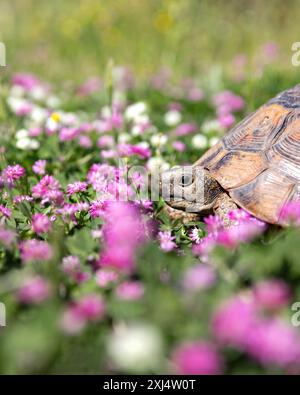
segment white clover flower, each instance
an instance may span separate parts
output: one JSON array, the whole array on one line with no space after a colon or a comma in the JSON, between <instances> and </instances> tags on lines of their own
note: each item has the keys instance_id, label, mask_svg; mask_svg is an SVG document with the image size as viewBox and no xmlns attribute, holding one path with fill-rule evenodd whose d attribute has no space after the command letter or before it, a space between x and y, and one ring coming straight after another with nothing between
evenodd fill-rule
<instances>
[{"instance_id":1,"label":"white clover flower","mask_svg":"<svg viewBox=\"0 0 300 395\"><path fill-rule=\"evenodd\" d=\"M104 118L110 118L112 114L111 112L111 108L108 106L104 106L103 108L102 106L101 112L101 116Z\"/></svg>"},{"instance_id":2,"label":"white clover flower","mask_svg":"<svg viewBox=\"0 0 300 395\"><path fill-rule=\"evenodd\" d=\"M47 106L54 109L54 108L58 108L61 104L61 100L56 96L52 95L53 96L49 96L46 102Z\"/></svg>"},{"instance_id":3,"label":"white clover flower","mask_svg":"<svg viewBox=\"0 0 300 395\"><path fill-rule=\"evenodd\" d=\"M54 131L58 130L59 125L56 121L51 118L48 118L46 122L46 125L45 125L47 129L54 132Z\"/></svg>"},{"instance_id":4,"label":"white clover flower","mask_svg":"<svg viewBox=\"0 0 300 395\"><path fill-rule=\"evenodd\" d=\"M156 134L152 136L150 140L151 144L155 147L158 147L162 146L166 144L168 140L168 136L163 134Z\"/></svg>"},{"instance_id":5,"label":"white clover flower","mask_svg":"<svg viewBox=\"0 0 300 395\"><path fill-rule=\"evenodd\" d=\"M35 150L39 149L40 145L40 143L35 139L30 139L30 149Z\"/></svg>"},{"instance_id":6,"label":"white clover flower","mask_svg":"<svg viewBox=\"0 0 300 395\"><path fill-rule=\"evenodd\" d=\"M41 86L35 86L30 92L30 96L35 100L40 101L44 100L46 97L46 90Z\"/></svg>"},{"instance_id":7,"label":"white clover flower","mask_svg":"<svg viewBox=\"0 0 300 395\"><path fill-rule=\"evenodd\" d=\"M217 137L211 137L209 140L209 146L211 147L218 143L219 142L219 138Z\"/></svg>"},{"instance_id":8,"label":"white clover flower","mask_svg":"<svg viewBox=\"0 0 300 395\"><path fill-rule=\"evenodd\" d=\"M221 129L218 120L207 120L206 122L205 120L201 126L201 128L202 132L206 134L215 131L219 131Z\"/></svg>"},{"instance_id":9,"label":"white clover flower","mask_svg":"<svg viewBox=\"0 0 300 395\"><path fill-rule=\"evenodd\" d=\"M22 150L30 150L31 143L31 139L26 137L23 138L19 139L18 138L16 145L16 147Z\"/></svg>"},{"instance_id":10,"label":"white clover flower","mask_svg":"<svg viewBox=\"0 0 300 395\"><path fill-rule=\"evenodd\" d=\"M126 119L129 121L134 121L137 123L141 121L142 118L142 121L144 117L143 116L147 110L147 107L145 103L143 102L137 102L127 107L124 114Z\"/></svg>"},{"instance_id":11,"label":"white clover flower","mask_svg":"<svg viewBox=\"0 0 300 395\"><path fill-rule=\"evenodd\" d=\"M148 115L146 114L140 114L135 117L134 122L138 124L146 124L150 123L150 119Z\"/></svg>"},{"instance_id":12,"label":"white clover flower","mask_svg":"<svg viewBox=\"0 0 300 395\"><path fill-rule=\"evenodd\" d=\"M182 116L180 112L175 110L170 110L165 114L164 119L165 124L169 126L174 126L181 122Z\"/></svg>"},{"instance_id":13,"label":"white clover flower","mask_svg":"<svg viewBox=\"0 0 300 395\"><path fill-rule=\"evenodd\" d=\"M19 98L24 96L25 94L25 89L21 86L17 85L13 85L10 90L9 92L9 96L12 97Z\"/></svg>"},{"instance_id":14,"label":"white clover flower","mask_svg":"<svg viewBox=\"0 0 300 395\"><path fill-rule=\"evenodd\" d=\"M149 143L145 141L143 141L139 143L138 142L137 146L143 148L147 149L148 147L149 149Z\"/></svg>"},{"instance_id":15,"label":"white clover flower","mask_svg":"<svg viewBox=\"0 0 300 395\"><path fill-rule=\"evenodd\" d=\"M150 171L153 172L159 171L160 172L167 170L170 168L170 164L165 161L160 157L153 157L148 160L147 165Z\"/></svg>"},{"instance_id":16,"label":"white clover flower","mask_svg":"<svg viewBox=\"0 0 300 395\"><path fill-rule=\"evenodd\" d=\"M133 125L133 127L131 129L131 134L134 136L138 136L142 133L141 132L142 129L140 125L136 124L137 125Z\"/></svg>"},{"instance_id":17,"label":"white clover flower","mask_svg":"<svg viewBox=\"0 0 300 395\"><path fill-rule=\"evenodd\" d=\"M18 139L23 139L28 137L29 135L29 134L28 130L24 129L21 129L17 131L15 135L15 138Z\"/></svg>"},{"instance_id":18,"label":"white clover flower","mask_svg":"<svg viewBox=\"0 0 300 395\"><path fill-rule=\"evenodd\" d=\"M48 114L46 110L44 108L37 106L35 106L32 110L30 114L30 116L31 120L35 122L35 123L39 125L43 123L47 118Z\"/></svg>"},{"instance_id":19,"label":"white clover flower","mask_svg":"<svg viewBox=\"0 0 300 395\"><path fill-rule=\"evenodd\" d=\"M162 359L163 344L161 335L157 328L147 324L138 323L127 326L121 326L117 327L108 340L107 347L108 354L111 360L116 366L118 368L125 372L134 372L139 373L148 372L158 368L161 363Z\"/></svg>"},{"instance_id":20,"label":"white clover flower","mask_svg":"<svg viewBox=\"0 0 300 395\"><path fill-rule=\"evenodd\" d=\"M22 98L10 96L10 97L7 98L7 103L10 108L14 113L19 112L17 111L23 107L25 107L29 106L29 102L26 100Z\"/></svg>"},{"instance_id":21,"label":"white clover flower","mask_svg":"<svg viewBox=\"0 0 300 395\"><path fill-rule=\"evenodd\" d=\"M37 140L29 138L30 137L24 137L17 140L16 145L17 148L23 150L35 150L39 148L40 146L39 142Z\"/></svg>"},{"instance_id":22,"label":"white clover flower","mask_svg":"<svg viewBox=\"0 0 300 395\"><path fill-rule=\"evenodd\" d=\"M192 140L192 144L194 148L197 148L202 149L207 147L208 141L206 137L200 134L197 134L193 136Z\"/></svg>"},{"instance_id":23,"label":"white clover flower","mask_svg":"<svg viewBox=\"0 0 300 395\"><path fill-rule=\"evenodd\" d=\"M60 114L61 118L61 122L67 126L72 126L78 124L78 116L74 113L69 112L67 113L61 112Z\"/></svg>"},{"instance_id":24,"label":"white clover flower","mask_svg":"<svg viewBox=\"0 0 300 395\"><path fill-rule=\"evenodd\" d=\"M131 136L129 134L125 133L121 133L118 137L118 142L121 143L126 143L131 140Z\"/></svg>"}]
</instances>

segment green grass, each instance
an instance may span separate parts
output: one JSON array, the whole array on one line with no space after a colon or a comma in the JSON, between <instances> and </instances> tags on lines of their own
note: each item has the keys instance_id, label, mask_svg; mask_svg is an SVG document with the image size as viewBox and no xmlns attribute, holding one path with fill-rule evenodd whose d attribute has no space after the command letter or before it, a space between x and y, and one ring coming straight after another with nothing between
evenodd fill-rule
<instances>
[{"instance_id":1,"label":"green grass","mask_svg":"<svg viewBox=\"0 0 300 395\"><path fill-rule=\"evenodd\" d=\"M37 72L49 79L79 79L102 72L109 59L114 59L115 63L130 65L139 76L147 75L163 66L168 66L178 75L195 74L199 77L216 64L229 69L233 72L232 59L238 54L246 54L251 64L255 65L259 60L262 45L271 41L277 42L280 49L280 59L276 60L278 67L290 68L291 48L292 43L300 40L298 27L300 18L299 2L295 0L263 2L256 0L250 2L246 0L215 1L181 0L75 0L54 0L50 1L28 0L11 0L0 2L0 40L7 45L7 61L9 70L28 70Z\"/></svg>"}]
</instances>

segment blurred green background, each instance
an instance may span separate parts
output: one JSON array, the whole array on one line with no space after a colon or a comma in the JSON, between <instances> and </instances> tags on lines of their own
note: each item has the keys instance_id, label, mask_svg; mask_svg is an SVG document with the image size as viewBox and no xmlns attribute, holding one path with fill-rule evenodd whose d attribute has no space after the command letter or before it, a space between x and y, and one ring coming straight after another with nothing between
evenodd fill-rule
<instances>
[{"instance_id":1,"label":"blurred green background","mask_svg":"<svg viewBox=\"0 0 300 395\"><path fill-rule=\"evenodd\" d=\"M281 68L291 68L291 46L293 42L300 41L300 0L278 0L265 1L257 0L217 0L213 1L187 0L8 0L0 0L0 40L6 44L8 70L16 71L23 70L35 72L50 79L60 79L67 78L81 80L85 77L101 72L111 57L116 64L130 65L139 76L147 76L163 66L169 66L177 74L196 74L209 68L213 64L231 67L233 58L238 54L246 54L250 63L255 65L262 47L267 42L276 42L279 48L279 57L276 62Z\"/></svg>"}]
</instances>

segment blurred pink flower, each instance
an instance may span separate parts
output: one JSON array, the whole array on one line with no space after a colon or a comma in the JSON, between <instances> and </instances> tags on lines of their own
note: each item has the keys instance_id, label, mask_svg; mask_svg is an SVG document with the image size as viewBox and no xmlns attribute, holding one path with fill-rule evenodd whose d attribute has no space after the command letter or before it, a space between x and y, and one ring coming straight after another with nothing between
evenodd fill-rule
<instances>
[{"instance_id":1,"label":"blurred pink flower","mask_svg":"<svg viewBox=\"0 0 300 395\"><path fill-rule=\"evenodd\" d=\"M241 243L249 242L254 238L262 233L265 229L265 224L259 221L253 220L249 220L251 221L239 223L238 225L234 225L219 231L216 237L216 242L221 245L227 248L235 248Z\"/></svg>"},{"instance_id":2,"label":"blurred pink flower","mask_svg":"<svg viewBox=\"0 0 300 395\"><path fill-rule=\"evenodd\" d=\"M117 272L113 270L106 268L104 269L99 269L96 273L96 283L101 287L105 287L112 283L116 282L118 280L119 276Z\"/></svg>"},{"instance_id":3,"label":"blurred pink flower","mask_svg":"<svg viewBox=\"0 0 300 395\"><path fill-rule=\"evenodd\" d=\"M29 201L27 202L33 201L33 198L31 196L25 195L18 195L14 196L13 200L15 204L19 204L24 201Z\"/></svg>"},{"instance_id":4,"label":"blurred pink flower","mask_svg":"<svg viewBox=\"0 0 300 395\"><path fill-rule=\"evenodd\" d=\"M78 87L77 91L77 95L80 96L84 97L87 96L94 94L93 93L101 91L103 88L103 82L97 77L90 77L90 78L86 80L83 84Z\"/></svg>"},{"instance_id":5,"label":"blurred pink flower","mask_svg":"<svg viewBox=\"0 0 300 395\"><path fill-rule=\"evenodd\" d=\"M261 313L260 306L255 298L250 294L247 299L242 296L238 296L228 301L220 307L215 314L212 324L213 332L216 338L221 344L233 346L255 358L262 364L272 365L274 364L283 368L287 368L293 366L298 366L300 362L300 336L297 330L280 319L272 317L264 317Z\"/></svg>"},{"instance_id":6,"label":"blurred pink flower","mask_svg":"<svg viewBox=\"0 0 300 395\"><path fill-rule=\"evenodd\" d=\"M33 105L31 103L24 101L21 102L21 103L15 106L15 108L13 108L14 113L18 116L21 117L25 116L31 113L33 109Z\"/></svg>"},{"instance_id":7,"label":"blurred pink flower","mask_svg":"<svg viewBox=\"0 0 300 395\"><path fill-rule=\"evenodd\" d=\"M105 312L105 306L104 302L100 296L96 294L88 294L80 299L80 300L76 302L77 314L80 315L87 320L92 320L92 321L101 319L103 316Z\"/></svg>"},{"instance_id":8,"label":"blurred pink flower","mask_svg":"<svg viewBox=\"0 0 300 395\"><path fill-rule=\"evenodd\" d=\"M196 291L211 288L215 283L216 279L216 275L215 271L211 265L205 264L197 264L187 269L184 275L182 282L183 286L186 291Z\"/></svg>"},{"instance_id":9,"label":"blurred pink flower","mask_svg":"<svg viewBox=\"0 0 300 395\"><path fill-rule=\"evenodd\" d=\"M80 182L78 181L67 185L67 195L70 196L77 193L81 193L86 191L87 189L88 184L85 182Z\"/></svg>"},{"instance_id":10,"label":"blurred pink flower","mask_svg":"<svg viewBox=\"0 0 300 395\"><path fill-rule=\"evenodd\" d=\"M47 261L51 259L53 255L53 252L51 246L46 242L34 239L30 239L32 240L27 240L20 243L20 252L22 261L25 263L33 261Z\"/></svg>"},{"instance_id":11,"label":"blurred pink flower","mask_svg":"<svg viewBox=\"0 0 300 395\"><path fill-rule=\"evenodd\" d=\"M179 152L184 152L186 150L186 146L183 142L179 141L175 141L172 143L172 147L175 148L173 149Z\"/></svg>"},{"instance_id":12,"label":"blurred pink flower","mask_svg":"<svg viewBox=\"0 0 300 395\"><path fill-rule=\"evenodd\" d=\"M114 138L110 135L103 135L98 139L97 146L100 148L110 148L114 146L115 142L114 143Z\"/></svg>"},{"instance_id":13,"label":"blurred pink flower","mask_svg":"<svg viewBox=\"0 0 300 395\"><path fill-rule=\"evenodd\" d=\"M69 274L73 274L75 272L80 270L80 261L78 257L76 256L71 255L64 257L62 263L62 269L65 273Z\"/></svg>"},{"instance_id":14,"label":"blurred pink flower","mask_svg":"<svg viewBox=\"0 0 300 395\"><path fill-rule=\"evenodd\" d=\"M126 143L122 144L119 144L118 147L118 152L119 156L124 157L135 155L137 155L141 158L143 159L148 158L151 156L151 152L149 148L146 148L138 145L124 144Z\"/></svg>"},{"instance_id":15,"label":"blurred pink flower","mask_svg":"<svg viewBox=\"0 0 300 395\"><path fill-rule=\"evenodd\" d=\"M97 321L102 319L105 313L105 305L103 299L99 295L95 294L88 294L79 300L75 302L66 309L61 318L61 326L63 330L67 333L71 335L79 333L86 325L90 321Z\"/></svg>"},{"instance_id":16,"label":"blurred pink flower","mask_svg":"<svg viewBox=\"0 0 300 395\"><path fill-rule=\"evenodd\" d=\"M144 294L144 287L142 283L138 281L126 281L122 283L116 288L116 294L119 299L124 300L136 300L141 298Z\"/></svg>"},{"instance_id":17,"label":"blurred pink flower","mask_svg":"<svg viewBox=\"0 0 300 395\"><path fill-rule=\"evenodd\" d=\"M197 255L203 256L207 256L212 250L215 247L216 243L215 239L213 234L209 234L209 235L204 237L199 240L199 243L193 245L192 249L194 254Z\"/></svg>"},{"instance_id":18,"label":"blurred pink flower","mask_svg":"<svg viewBox=\"0 0 300 395\"><path fill-rule=\"evenodd\" d=\"M234 70L233 79L238 82L240 82L244 80L246 76L246 68L247 62L248 60L246 55L242 53L240 53L235 56L232 63L233 65Z\"/></svg>"},{"instance_id":19,"label":"blurred pink flower","mask_svg":"<svg viewBox=\"0 0 300 395\"><path fill-rule=\"evenodd\" d=\"M16 236L15 232L12 231L5 228L1 225L0 226L0 243L6 247L9 248L11 247L15 240Z\"/></svg>"},{"instance_id":20,"label":"blurred pink flower","mask_svg":"<svg viewBox=\"0 0 300 395\"><path fill-rule=\"evenodd\" d=\"M117 152L115 150L111 149L107 150L101 150L100 155L102 159L108 159L117 158L118 156Z\"/></svg>"},{"instance_id":21,"label":"blurred pink flower","mask_svg":"<svg viewBox=\"0 0 300 395\"><path fill-rule=\"evenodd\" d=\"M103 218L105 214L105 210L107 206L107 202L101 200L97 200L92 202L91 203L89 211L92 218L95 218L100 217L98 218Z\"/></svg>"},{"instance_id":22,"label":"blurred pink flower","mask_svg":"<svg viewBox=\"0 0 300 395\"><path fill-rule=\"evenodd\" d=\"M300 226L300 202L299 200L295 200L288 203L284 205L280 211L280 221L285 224L295 225L296 226Z\"/></svg>"},{"instance_id":23,"label":"blurred pink flower","mask_svg":"<svg viewBox=\"0 0 300 395\"><path fill-rule=\"evenodd\" d=\"M194 79L190 78L184 78L181 82L181 86L183 90L183 97L191 101L199 101L203 99L204 98L204 94L202 89L201 89L197 86L197 82Z\"/></svg>"},{"instance_id":24,"label":"blurred pink flower","mask_svg":"<svg viewBox=\"0 0 300 395\"><path fill-rule=\"evenodd\" d=\"M79 202L77 203L69 204L65 204L60 208L56 209L56 213L62 215L62 219L66 222L71 221L75 224L77 224L77 221L76 214L83 212L87 212L89 209L89 204L86 202Z\"/></svg>"},{"instance_id":25,"label":"blurred pink flower","mask_svg":"<svg viewBox=\"0 0 300 395\"><path fill-rule=\"evenodd\" d=\"M191 101L196 102L200 101L204 98L204 94L203 90L197 87L192 87L187 91L186 96L186 98Z\"/></svg>"},{"instance_id":26,"label":"blurred pink flower","mask_svg":"<svg viewBox=\"0 0 300 395\"><path fill-rule=\"evenodd\" d=\"M132 271L135 265L135 252L138 247L146 241L146 227L141 216L135 206L129 203L121 202L110 202L106 210L105 223L103 227L103 235L105 246L103 253L101 254L100 261L103 266L110 266L123 271L128 272Z\"/></svg>"},{"instance_id":27,"label":"blurred pink flower","mask_svg":"<svg viewBox=\"0 0 300 395\"><path fill-rule=\"evenodd\" d=\"M103 193L103 191L108 188L107 187L109 183L116 180L116 170L114 167L107 164L100 164L94 163L91 167L88 172L87 177L88 183L90 183L95 191Z\"/></svg>"},{"instance_id":28,"label":"blurred pink flower","mask_svg":"<svg viewBox=\"0 0 300 395\"><path fill-rule=\"evenodd\" d=\"M223 363L221 358L215 348L211 343L204 341L195 341L193 342L187 342L180 345L175 349L172 355L172 361L175 366L177 373L184 375L217 375L222 373L223 367Z\"/></svg>"},{"instance_id":29,"label":"blurred pink flower","mask_svg":"<svg viewBox=\"0 0 300 395\"><path fill-rule=\"evenodd\" d=\"M242 209L235 209L237 210L233 210L228 213L228 217L231 221L235 221L236 223L237 224L241 222L250 220L252 217L251 215L244 210Z\"/></svg>"},{"instance_id":30,"label":"blurred pink flower","mask_svg":"<svg viewBox=\"0 0 300 395\"><path fill-rule=\"evenodd\" d=\"M46 167L47 163L46 160L37 160L32 167L34 173L40 175L44 175L46 171Z\"/></svg>"},{"instance_id":31,"label":"blurred pink flower","mask_svg":"<svg viewBox=\"0 0 300 395\"><path fill-rule=\"evenodd\" d=\"M32 195L34 198L38 198L42 199L42 204L49 202L49 201L58 206L61 206L64 202L64 198L63 194L60 190L60 183L54 177L49 175L45 175L37 184L32 187Z\"/></svg>"},{"instance_id":32,"label":"blurred pink flower","mask_svg":"<svg viewBox=\"0 0 300 395\"><path fill-rule=\"evenodd\" d=\"M155 75L153 75L150 81L151 86L155 89L159 90L163 90L165 91L168 89L170 80L172 75L172 73L170 69L166 67L162 67Z\"/></svg>"},{"instance_id":33,"label":"blurred pink flower","mask_svg":"<svg viewBox=\"0 0 300 395\"><path fill-rule=\"evenodd\" d=\"M184 123L179 125L178 125L175 130L174 133L176 136L185 136L189 134L191 134L197 131L198 127L196 123Z\"/></svg>"},{"instance_id":34,"label":"blurred pink flower","mask_svg":"<svg viewBox=\"0 0 300 395\"><path fill-rule=\"evenodd\" d=\"M239 69L245 67L247 62L247 56L245 54L241 53L235 56L233 60L233 65Z\"/></svg>"},{"instance_id":35,"label":"blurred pink flower","mask_svg":"<svg viewBox=\"0 0 300 395\"><path fill-rule=\"evenodd\" d=\"M32 215L32 229L35 233L39 235L43 233L47 233L50 231L51 227L51 222L47 216L47 215L39 213Z\"/></svg>"},{"instance_id":36,"label":"blurred pink flower","mask_svg":"<svg viewBox=\"0 0 300 395\"><path fill-rule=\"evenodd\" d=\"M77 307L76 305L71 305L64 311L61 317L60 322L61 329L67 334L70 335L75 335L79 333L83 330L86 325L87 322L85 318L80 314L78 314Z\"/></svg>"},{"instance_id":37,"label":"blurred pink flower","mask_svg":"<svg viewBox=\"0 0 300 395\"><path fill-rule=\"evenodd\" d=\"M274 319L273 318L262 321L256 325L253 329L248 331L248 337L246 343L246 347L249 354L256 359L263 365L272 365L274 364L283 368L289 367L290 365L299 366L300 360L300 338L299 333L296 328L292 327L279 319Z\"/></svg>"},{"instance_id":38,"label":"blurred pink flower","mask_svg":"<svg viewBox=\"0 0 300 395\"><path fill-rule=\"evenodd\" d=\"M160 231L158 234L158 239L160 244L160 248L165 252L169 252L173 250L173 249L177 247L175 241L174 243L175 238L176 237L171 235L171 231Z\"/></svg>"},{"instance_id":39,"label":"blurred pink flower","mask_svg":"<svg viewBox=\"0 0 300 395\"><path fill-rule=\"evenodd\" d=\"M49 282L40 276L36 276L26 280L21 287L17 292L17 297L20 302L24 304L39 304L46 300L50 295L51 288Z\"/></svg>"},{"instance_id":40,"label":"blurred pink flower","mask_svg":"<svg viewBox=\"0 0 300 395\"><path fill-rule=\"evenodd\" d=\"M288 304L291 294L290 290L288 286L284 281L277 279L267 280L260 282L255 286L253 291L255 300L258 305L264 308L272 310L280 309L281 308Z\"/></svg>"},{"instance_id":41,"label":"blurred pink flower","mask_svg":"<svg viewBox=\"0 0 300 395\"><path fill-rule=\"evenodd\" d=\"M213 97L213 103L217 108L218 112L224 114L229 114L234 111L239 111L243 109L245 105L243 98L237 95L230 91L224 91L217 94Z\"/></svg>"},{"instance_id":42,"label":"blurred pink flower","mask_svg":"<svg viewBox=\"0 0 300 395\"><path fill-rule=\"evenodd\" d=\"M10 209L1 204L0 205L0 219L2 216L6 218L10 218L12 213Z\"/></svg>"},{"instance_id":43,"label":"blurred pink flower","mask_svg":"<svg viewBox=\"0 0 300 395\"><path fill-rule=\"evenodd\" d=\"M235 122L235 118L233 114L229 113L227 114L223 114L218 116L218 118L217 118L220 125L222 127L226 129L231 127Z\"/></svg>"},{"instance_id":44,"label":"blurred pink flower","mask_svg":"<svg viewBox=\"0 0 300 395\"><path fill-rule=\"evenodd\" d=\"M86 148L87 149L92 147L93 145L91 138L87 136L82 135L80 136L79 137L79 144L82 148Z\"/></svg>"},{"instance_id":45,"label":"blurred pink flower","mask_svg":"<svg viewBox=\"0 0 300 395\"><path fill-rule=\"evenodd\" d=\"M113 77L114 85L117 90L123 91L127 91L134 88L135 84L135 80L133 72L127 67L125 66L118 66L114 68L113 73Z\"/></svg>"},{"instance_id":46,"label":"blurred pink flower","mask_svg":"<svg viewBox=\"0 0 300 395\"><path fill-rule=\"evenodd\" d=\"M262 50L263 54L268 61L270 62L276 58L278 56L279 50L278 44L276 42L270 41L272 42L268 42L263 45Z\"/></svg>"},{"instance_id":47,"label":"blurred pink flower","mask_svg":"<svg viewBox=\"0 0 300 395\"><path fill-rule=\"evenodd\" d=\"M51 191L57 191L61 188L59 183L53 176L49 175L45 175L36 185L32 187L32 196L36 198L43 198Z\"/></svg>"},{"instance_id":48,"label":"blurred pink flower","mask_svg":"<svg viewBox=\"0 0 300 395\"><path fill-rule=\"evenodd\" d=\"M145 199L143 199L139 201L134 200L136 201L132 202L136 205L137 205L145 211L148 212L153 210L153 202L149 200Z\"/></svg>"},{"instance_id":49,"label":"blurred pink flower","mask_svg":"<svg viewBox=\"0 0 300 395\"><path fill-rule=\"evenodd\" d=\"M17 85L22 87L26 90L29 91L36 87L40 85L40 81L34 75L25 73L18 73L14 75L12 79L12 83L13 85Z\"/></svg>"},{"instance_id":50,"label":"blurred pink flower","mask_svg":"<svg viewBox=\"0 0 300 395\"><path fill-rule=\"evenodd\" d=\"M227 345L233 345L244 348L250 332L256 325L258 320L256 314L256 307L251 297L249 298L238 296L225 302L217 311L214 316L212 323L212 330L217 340L221 343Z\"/></svg>"},{"instance_id":51,"label":"blurred pink flower","mask_svg":"<svg viewBox=\"0 0 300 395\"><path fill-rule=\"evenodd\" d=\"M179 102L170 102L167 107L169 112L170 111L174 110L173 111L181 112L183 109L183 107L181 103Z\"/></svg>"},{"instance_id":52,"label":"blurred pink flower","mask_svg":"<svg viewBox=\"0 0 300 395\"><path fill-rule=\"evenodd\" d=\"M59 140L62 142L68 142L74 140L79 134L78 128L72 127L64 127L60 130L59 135Z\"/></svg>"},{"instance_id":53,"label":"blurred pink flower","mask_svg":"<svg viewBox=\"0 0 300 395\"><path fill-rule=\"evenodd\" d=\"M82 283L88 280L90 277L89 273L85 272L81 270L81 265L78 257L76 256L68 256L63 258L62 265L62 269L69 277L72 281L78 284Z\"/></svg>"},{"instance_id":54,"label":"blurred pink flower","mask_svg":"<svg viewBox=\"0 0 300 395\"><path fill-rule=\"evenodd\" d=\"M34 128L30 128L28 131L29 133L29 137L36 137L40 135L41 135L42 131L43 130L39 127L33 127Z\"/></svg>"},{"instance_id":55,"label":"blurred pink flower","mask_svg":"<svg viewBox=\"0 0 300 395\"><path fill-rule=\"evenodd\" d=\"M25 169L19 165L18 164L11 166L7 166L2 172L2 177L5 183L7 183L10 187L14 186L15 181L19 180L19 179L25 175Z\"/></svg>"},{"instance_id":56,"label":"blurred pink flower","mask_svg":"<svg viewBox=\"0 0 300 395\"><path fill-rule=\"evenodd\" d=\"M208 233L213 234L217 234L222 228L223 230L223 223L221 219L218 215L210 215L204 218L204 220Z\"/></svg>"}]
</instances>

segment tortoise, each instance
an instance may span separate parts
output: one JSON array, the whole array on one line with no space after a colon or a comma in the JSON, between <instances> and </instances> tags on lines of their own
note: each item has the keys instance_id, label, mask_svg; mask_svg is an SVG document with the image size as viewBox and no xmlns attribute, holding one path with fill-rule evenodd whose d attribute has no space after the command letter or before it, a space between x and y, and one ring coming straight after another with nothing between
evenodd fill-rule
<instances>
[{"instance_id":1,"label":"tortoise","mask_svg":"<svg viewBox=\"0 0 300 395\"><path fill-rule=\"evenodd\" d=\"M177 167L162 173L160 180L160 189L167 204L173 209L186 211L191 218L195 215L202 216L215 212L228 222L227 215L229 211L238 207L242 208L257 218L266 222L279 225L283 224L280 214L281 207L286 203L300 198L300 84L292 88L280 93L234 127L216 144L212 147L198 160L192 165L191 172L187 175L184 167ZM165 180L171 181L171 194L165 198ZM199 199L199 190L203 196Z\"/></svg>"}]
</instances>

